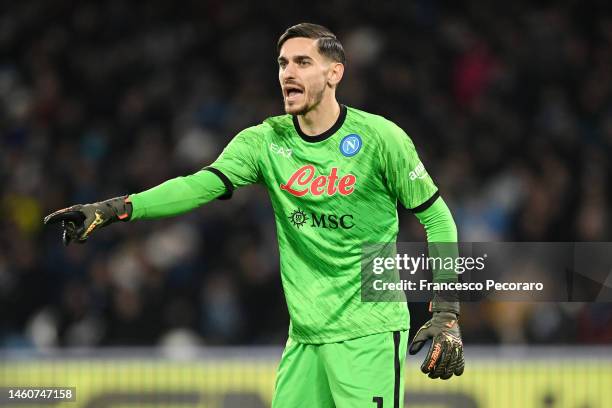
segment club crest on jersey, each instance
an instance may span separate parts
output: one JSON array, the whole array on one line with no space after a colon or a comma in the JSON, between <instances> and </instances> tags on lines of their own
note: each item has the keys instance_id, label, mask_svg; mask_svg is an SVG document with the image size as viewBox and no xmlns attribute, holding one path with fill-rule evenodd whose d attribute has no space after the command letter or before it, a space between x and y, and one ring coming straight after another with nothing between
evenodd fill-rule
<instances>
[{"instance_id":1,"label":"club crest on jersey","mask_svg":"<svg viewBox=\"0 0 612 408\"><path fill-rule=\"evenodd\" d=\"M360 136L356 134L349 134L342 139L339 146L340 150L343 155L347 157L351 157L357 154L360 150L362 146L362 140Z\"/></svg>"},{"instance_id":2,"label":"club crest on jersey","mask_svg":"<svg viewBox=\"0 0 612 408\"><path fill-rule=\"evenodd\" d=\"M347 174L338 178L338 168L334 167L331 170L329 175L319 175L315 177L316 171L314 165L304 165L294 172L284 184L280 184L280 189L292 195L299 197L303 197L309 193L315 196L326 194L331 196L337 193L346 196L352 194L355 188L356 178L353 174Z\"/></svg>"}]
</instances>

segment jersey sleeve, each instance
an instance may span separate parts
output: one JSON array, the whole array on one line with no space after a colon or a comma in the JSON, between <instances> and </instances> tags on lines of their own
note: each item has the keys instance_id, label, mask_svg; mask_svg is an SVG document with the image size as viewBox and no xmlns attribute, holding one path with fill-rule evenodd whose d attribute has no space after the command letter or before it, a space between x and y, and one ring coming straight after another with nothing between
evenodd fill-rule
<instances>
[{"instance_id":1,"label":"jersey sleeve","mask_svg":"<svg viewBox=\"0 0 612 408\"><path fill-rule=\"evenodd\" d=\"M226 196L231 194L234 189L244 186L257 183L262 179L260 164L260 154L263 144L263 136L262 125L246 128L236 135L224 149L218 158L210 165L204 169L211 171L221 178L226 187L227 192Z\"/></svg>"},{"instance_id":2,"label":"jersey sleeve","mask_svg":"<svg viewBox=\"0 0 612 408\"><path fill-rule=\"evenodd\" d=\"M435 202L439 195L438 189L419 158L412 140L402 129L390 121L386 121L381 137L381 157L382 171L388 188L404 207L413 212L418 213L425 210Z\"/></svg>"},{"instance_id":3,"label":"jersey sleeve","mask_svg":"<svg viewBox=\"0 0 612 408\"><path fill-rule=\"evenodd\" d=\"M223 195L226 191L226 186L210 171L202 170L191 175L170 179L159 185L148 190L135 194L130 194L130 200L132 204L132 214L130 220L147 219L154 219L178 215L194 209Z\"/></svg>"}]
</instances>

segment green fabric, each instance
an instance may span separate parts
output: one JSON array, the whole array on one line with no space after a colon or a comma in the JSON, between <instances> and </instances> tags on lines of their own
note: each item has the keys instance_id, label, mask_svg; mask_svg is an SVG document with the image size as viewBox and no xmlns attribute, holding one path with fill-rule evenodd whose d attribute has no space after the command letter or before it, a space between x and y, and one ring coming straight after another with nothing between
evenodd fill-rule
<instances>
[{"instance_id":1,"label":"green fabric","mask_svg":"<svg viewBox=\"0 0 612 408\"><path fill-rule=\"evenodd\" d=\"M323 140L301 137L290 115L269 118L261 124L244 130L235 137L211 166L223 172L236 188L253 183L260 183L267 187L275 213L278 240L280 251L281 276L291 320L290 336L300 343L329 343L387 331L405 330L410 326L406 304L397 302L361 302L361 270L362 246L367 243L395 242L398 232L397 201L409 208L417 207L433 196L437 189L421 163L411 140L399 127L385 118L348 107L344 122L333 134ZM340 151L343 140L352 133L360 136L361 147L356 154L347 156Z\"/></svg>"},{"instance_id":2,"label":"green fabric","mask_svg":"<svg viewBox=\"0 0 612 408\"><path fill-rule=\"evenodd\" d=\"M458 256L457 237L457 229L451 213L443 199L440 196L427 210L415 214L426 230L430 256L435 256L444 258L449 257L455 258ZM451 269L437 269L433 271L433 282L442 282L457 281L457 274Z\"/></svg>"},{"instance_id":3,"label":"green fabric","mask_svg":"<svg viewBox=\"0 0 612 408\"><path fill-rule=\"evenodd\" d=\"M187 176L174 178L143 192L129 196L132 203L132 214L130 220L145 219L154 219L178 215L198 207L224 194L226 190L224 184L218 176L207 170L202 170L194 174Z\"/></svg>"},{"instance_id":4,"label":"green fabric","mask_svg":"<svg viewBox=\"0 0 612 408\"><path fill-rule=\"evenodd\" d=\"M264 185L267 189L274 209L280 254L281 277L291 321L289 333L292 339L299 342L316 344L342 341L377 333L409 329L409 318L406 304L401 302L362 302L361 297L361 275L362 247L367 244L395 242L398 231L397 201L410 209L425 203L437 192L437 188L421 163L411 139L397 125L382 117L351 108L345 109L346 116L326 138L315 139L300 135L290 115L269 118L259 125L245 129L233 138L216 161L210 165L224 174L235 188L256 183ZM217 176L207 171L201 171L191 176L177 178L145 192L131 196L134 208L132 219L153 218L175 215L197 207L224 193L225 189ZM360 143L352 136L347 140L348 135L359 135Z\"/></svg>"},{"instance_id":5,"label":"green fabric","mask_svg":"<svg viewBox=\"0 0 612 408\"><path fill-rule=\"evenodd\" d=\"M457 243L457 229L451 213L448 207L442 198L440 196L429 208L421 212L415 214L419 221L423 224L427 234L427 238L428 242L446 242Z\"/></svg>"},{"instance_id":6,"label":"green fabric","mask_svg":"<svg viewBox=\"0 0 612 408\"><path fill-rule=\"evenodd\" d=\"M399 340L396 348L393 332L380 333L338 343L316 345L298 343L289 338L279 365L272 408L375 408L379 405L375 401L382 398L382 407L404 407L404 367L407 345L407 331L402 331L396 334ZM398 405L393 404L397 394ZM398 370L396 379L396 360ZM397 391L394 386L398 380Z\"/></svg>"}]
</instances>

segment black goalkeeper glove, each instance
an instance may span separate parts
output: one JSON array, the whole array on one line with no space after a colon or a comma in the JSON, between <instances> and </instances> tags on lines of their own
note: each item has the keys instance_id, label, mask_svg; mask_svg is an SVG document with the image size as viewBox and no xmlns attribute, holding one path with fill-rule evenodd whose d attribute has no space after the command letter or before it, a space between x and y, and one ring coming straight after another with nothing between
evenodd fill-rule
<instances>
[{"instance_id":1,"label":"black goalkeeper glove","mask_svg":"<svg viewBox=\"0 0 612 408\"><path fill-rule=\"evenodd\" d=\"M117 221L129 221L132 211L132 206L127 196L123 196L96 203L80 205L76 205L59 210L45 217L44 220L44 225L61 222L63 243L67 246L70 242L85 243L93 231Z\"/></svg>"},{"instance_id":2,"label":"black goalkeeper glove","mask_svg":"<svg viewBox=\"0 0 612 408\"><path fill-rule=\"evenodd\" d=\"M449 379L453 374L459 376L463 373L465 365L462 340L458 324L458 320L459 302L444 302L441 306L434 303L433 312L433 317L420 328L416 334L410 345L409 350L410 355L417 354L429 339L433 339L425 359L421 366L421 371L426 374L431 378ZM446 311L437 311L436 306Z\"/></svg>"}]
</instances>

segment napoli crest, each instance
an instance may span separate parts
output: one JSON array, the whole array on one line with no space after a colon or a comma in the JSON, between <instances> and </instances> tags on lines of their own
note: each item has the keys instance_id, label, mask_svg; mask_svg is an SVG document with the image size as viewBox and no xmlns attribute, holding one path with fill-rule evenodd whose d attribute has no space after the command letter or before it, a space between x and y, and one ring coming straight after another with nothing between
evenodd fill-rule
<instances>
[{"instance_id":1,"label":"napoli crest","mask_svg":"<svg viewBox=\"0 0 612 408\"><path fill-rule=\"evenodd\" d=\"M339 147L342 154L347 157L351 157L357 154L360 150L362 146L362 140L360 136L356 134L349 134L342 139Z\"/></svg>"}]
</instances>

